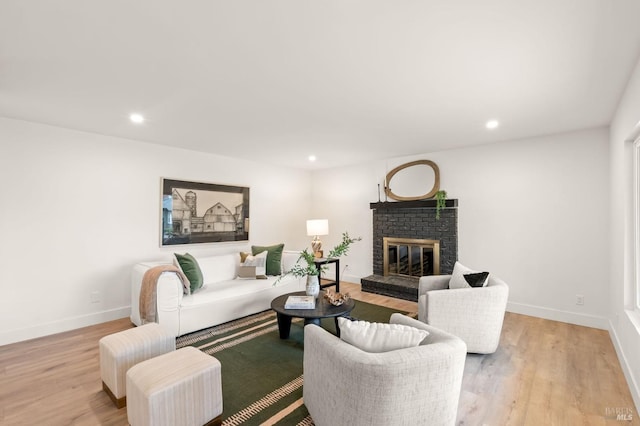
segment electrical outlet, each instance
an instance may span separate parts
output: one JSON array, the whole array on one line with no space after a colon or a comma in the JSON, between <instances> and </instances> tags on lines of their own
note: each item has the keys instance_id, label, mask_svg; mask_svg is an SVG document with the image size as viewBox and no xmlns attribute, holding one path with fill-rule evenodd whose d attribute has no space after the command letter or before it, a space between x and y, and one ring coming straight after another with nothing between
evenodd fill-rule
<instances>
[{"instance_id":1,"label":"electrical outlet","mask_svg":"<svg viewBox=\"0 0 640 426\"><path fill-rule=\"evenodd\" d=\"M584 305L584 296L582 295L576 295L576 305Z\"/></svg>"},{"instance_id":2,"label":"electrical outlet","mask_svg":"<svg viewBox=\"0 0 640 426\"><path fill-rule=\"evenodd\" d=\"M90 297L91 303L99 303L101 299L101 295L99 291L93 291L92 293L91 291Z\"/></svg>"}]
</instances>

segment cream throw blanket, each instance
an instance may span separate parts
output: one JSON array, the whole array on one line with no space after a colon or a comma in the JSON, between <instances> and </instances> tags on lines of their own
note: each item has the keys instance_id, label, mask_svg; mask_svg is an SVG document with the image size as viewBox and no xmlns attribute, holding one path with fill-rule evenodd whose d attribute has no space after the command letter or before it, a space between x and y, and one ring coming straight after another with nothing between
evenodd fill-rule
<instances>
[{"instance_id":1,"label":"cream throw blanket","mask_svg":"<svg viewBox=\"0 0 640 426\"><path fill-rule=\"evenodd\" d=\"M156 291L158 279L162 273L169 272L174 272L177 274L183 285L183 289L190 284L187 278L179 268L174 265L159 265L151 268L145 272L142 280L139 304L140 317L142 324L150 322L157 322L157 302Z\"/></svg>"}]
</instances>

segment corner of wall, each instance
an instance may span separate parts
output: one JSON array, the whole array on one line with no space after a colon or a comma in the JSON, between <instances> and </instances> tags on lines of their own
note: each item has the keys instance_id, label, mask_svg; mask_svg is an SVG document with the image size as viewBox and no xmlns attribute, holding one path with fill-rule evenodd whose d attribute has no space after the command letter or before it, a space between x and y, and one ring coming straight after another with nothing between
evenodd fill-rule
<instances>
[{"instance_id":1,"label":"corner of wall","mask_svg":"<svg viewBox=\"0 0 640 426\"><path fill-rule=\"evenodd\" d=\"M619 337L619 335L613 322L609 321L609 325L608 330L625 377L636 408L636 413L639 413L640 405L640 385L636 380L632 372L632 369L629 358L625 353Z\"/></svg>"}]
</instances>

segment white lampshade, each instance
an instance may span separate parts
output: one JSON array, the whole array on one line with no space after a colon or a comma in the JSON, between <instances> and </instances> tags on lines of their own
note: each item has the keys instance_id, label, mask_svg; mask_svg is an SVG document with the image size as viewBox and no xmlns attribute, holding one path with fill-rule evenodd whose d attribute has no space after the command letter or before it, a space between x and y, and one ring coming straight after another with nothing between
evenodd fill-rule
<instances>
[{"instance_id":1,"label":"white lampshade","mask_svg":"<svg viewBox=\"0 0 640 426\"><path fill-rule=\"evenodd\" d=\"M317 219L313 220L307 220L307 236L312 236L329 235L329 227L327 219Z\"/></svg>"}]
</instances>

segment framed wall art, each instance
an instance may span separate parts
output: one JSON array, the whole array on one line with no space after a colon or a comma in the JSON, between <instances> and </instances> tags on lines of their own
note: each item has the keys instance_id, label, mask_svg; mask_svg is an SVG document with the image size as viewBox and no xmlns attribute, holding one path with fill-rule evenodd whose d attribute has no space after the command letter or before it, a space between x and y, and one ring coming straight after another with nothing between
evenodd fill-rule
<instances>
[{"instance_id":1,"label":"framed wall art","mask_svg":"<svg viewBox=\"0 0 640 426\"><path fill-rule=\"evenodd\" d=\"M249 241L249 188L229 185L186 181L162 178L161 215L162 213L161 246L232 241Z\"/></svg>"}]
</instances>

